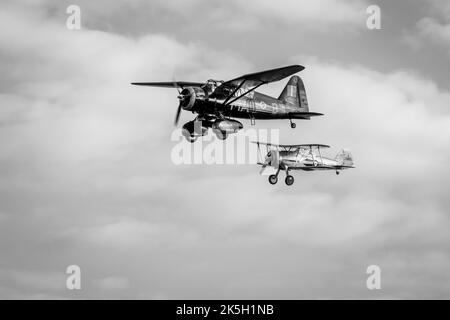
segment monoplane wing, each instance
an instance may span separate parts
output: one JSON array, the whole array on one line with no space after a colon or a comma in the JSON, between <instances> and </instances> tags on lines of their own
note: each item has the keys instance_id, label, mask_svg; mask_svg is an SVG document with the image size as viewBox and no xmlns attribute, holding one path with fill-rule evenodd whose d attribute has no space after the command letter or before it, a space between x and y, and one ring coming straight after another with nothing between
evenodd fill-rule
<instances>
[{"instance_id":1,"label":"monoplane wing","mask_svg":"<svg viewBox=\"0 0 450 320\"><path fill-rule=\"evenodd\" d=\"M192 87L200 87L204 85L204 83L193 82L175 81L173 82L134 82L130 84L135 85L145 86L164 87L169 87L173 88L173 87L177 88Z\"/></svg>"},{"instance_id":2,"label":"monoplane wing","mask_svg":"<svg viewBox=\"0 0 450 320\"><path fill-rule=\"evenodd\" d=\"M226 105L230 104L249 93L253 91L261 85L281 80L304 69L304 67L299 65L292 65L290 66L258 72L244 75L234 79L225 82L216 89L211 95L212 98L225 99L223 104Z\"/></svg>"}]
</instances>

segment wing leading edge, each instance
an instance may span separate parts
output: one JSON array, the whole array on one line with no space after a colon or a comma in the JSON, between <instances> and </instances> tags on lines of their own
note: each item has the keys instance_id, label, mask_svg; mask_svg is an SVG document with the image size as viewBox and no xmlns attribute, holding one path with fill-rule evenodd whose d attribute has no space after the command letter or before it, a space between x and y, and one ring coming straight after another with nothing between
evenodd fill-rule
<instances>
[{"instance_id":1,"label":"wing leading edge","mask_svg":"<svg viewBox=\"0 0 450 320\"><path fill-rule=\"evenodd\" d=\"M204 85L204 83L195 82L175 81L173 82L134 82L130 84L134 85L145 86L164 87L171 88L175 87L179 88L190 87L200 87Z\"/></svg>"},{"instance_id":2,"label":"wing leading edge","mask_svg":"<svg viewBox=\"0 0 450 320\"><path fill-rule=\"evenodd\" d=\"M279 68L258 72L244 75L234 79L225 82L216 89L210 96L214 98L225 98L223 105L230 104L264 84L278 81L298 72L304 70L304 67L299 65L293 65L285 67Z\"/></svg>"},{"instance_id":3,"label":"wing leading edge","mask_svg":"<svg viewBox=\"0 0 450 320\"><path fill-rule=\"evenodd\" d=\"M256 141L252 141L252 143L264 145L277 147L284 148L306 148L315 147L326 148L330 148L330 146L329 145L321 144L294 144L290 145L276 144L260 142Z\"/></svg>"}]
</instances>

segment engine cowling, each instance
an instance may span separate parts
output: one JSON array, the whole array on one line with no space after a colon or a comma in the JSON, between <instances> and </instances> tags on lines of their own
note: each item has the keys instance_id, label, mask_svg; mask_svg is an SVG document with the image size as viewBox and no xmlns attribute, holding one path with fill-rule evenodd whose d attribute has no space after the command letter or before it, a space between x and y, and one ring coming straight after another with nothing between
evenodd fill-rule
<instances>
[{"instance_id":1,"label":"engine cowling","mask_svg":"<svg viewBox=\"0 0 450 320\"><path fill-rule=\"evenodd\" d=\"M224 119L226 120L216 120L212 125L212 129L227 133L234 133L238 131L243 128L243 124L238 121L234 120Z\"/></svg>"},{"instance_id":2,"label":"engine cowling","mask_svg":"<svg viewBox=\"0 0 450 320\"><path fill-rule=\"evenodd\" d=\"M270 150L266 156L266 163L271 166L277 169L278 169L280 162L280 155L278 150Z\"/></svg>"},{"instance_id":3,"label":"engine cowling","mask_svg":"<svg viewBox=\"0 0 450 320\"><path fill-rule=\"evenodd\" d=\"M205 99L206 95L203 89L202 89L198 87L185 87L181 92L179 96L180 102L182 109L189 111L193 109L195 104L199 102L203 102Z\"/></svg>"}]
</instances>

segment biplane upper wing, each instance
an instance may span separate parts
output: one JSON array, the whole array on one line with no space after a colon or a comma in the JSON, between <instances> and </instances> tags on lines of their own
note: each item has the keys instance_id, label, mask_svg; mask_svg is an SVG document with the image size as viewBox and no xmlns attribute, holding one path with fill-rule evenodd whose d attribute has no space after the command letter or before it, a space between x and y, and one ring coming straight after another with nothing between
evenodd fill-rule
<instances>
[{"instance_id":1,"label":"biplane upper wing","mask_svg":"<svg viewBox=\"0 0 450 320\"><path fill-rule=\"evenodd\" d=\"M179 81L176 81L172 82L134 82L130 84L135 85L145 86L164 87L168 87L172 88L174 87L178 88L191 87L200 87L204 85L204 83L192 82Z\"/></svg>"},{"instance_id":2,"label":"biplane upper wing","mask_svg":"<svg viewBox=\"0 0 450 320\"><path fill-rule=\"evenodd\" d=\"M226 100L222 103L225 105L230 104L238 99L242 97L264 84L278 81L298 72L302 71L305 67L298 65L292 65L290 66L268 70L244 75L234 79L225 82L216 89L211 95L212 98L221 98Z\"/></svg>"},{"instance_id":3,"label":"biplane upper wing","mask_svg":"<svg viewBox=\"0 0 450 320\"><path fill-rule=\"evenodd\" d=\"M302 149L308 149L313 147L324 148L330 148L330 146L329 145L321 144L294 144L290 145L276 144L259 142L255 141L251 141L254 143L262 145L271 146L278 148L289 149L287 148Z\"/></svg>"}]
</instances>

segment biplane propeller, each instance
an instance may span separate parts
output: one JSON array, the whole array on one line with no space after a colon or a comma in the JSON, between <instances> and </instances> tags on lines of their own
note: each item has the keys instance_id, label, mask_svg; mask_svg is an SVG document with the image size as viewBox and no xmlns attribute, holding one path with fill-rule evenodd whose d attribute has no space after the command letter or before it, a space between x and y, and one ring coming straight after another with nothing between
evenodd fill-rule
<instances>
[{"instance_id":1,"label":"biplane propeller","mask_svg":"<svg viewBox=\"0 0 450 320\"><path fill-rule=\"evenodd\" d=\"M310 112L305 89L303 82L299 76L292 76L278 98L273 97L254 91L260 86L281 80L303 70L304 66L295 65L285 67L249 74L227 81L209 80L204 83L179 81L165 82L134 82L133 85L161 87L175 87L179 92L178 96L179 102L175 117L175 125L177 125L182 110L189 111L197 115L195 119L183 124L183 134L189 142L193 142L200 136L206 135L210 127L218 137L224 140L229 134L234 133L243 128L243 124L235 119L249 119L253 125L256 119L289 119L292 128L296 127L294 119L308 120L312 117L323 115L320 113Z\"/></svg>"},{"instance_id":2,"label":"biplane propeller","mask_svg":"<svg viewBox=\"0 0 450 320\"><path fill-rule=\"evenodd\" d=\"M258 155L259 159L258 164L262 166L260 174L264 174L269 168L275 174L270 174L268 179L270 184L276 184L278 180L278 175L281 170L286 171L285 183L290 186L294 183L294 178L290 173L291 170L314 171L319 170L334 170L338 175L340 171L345 169L354 168L353 163L353 158L349 150L343 150L338 153L334 159L329 158L322 156L321 149L330 147L328 145L318 144L309 144L283 145L259 142L255 141L258 147ZM263 161L262 159L261 146L265 146L267 153Z\"/></svg>"}]
</instances>

